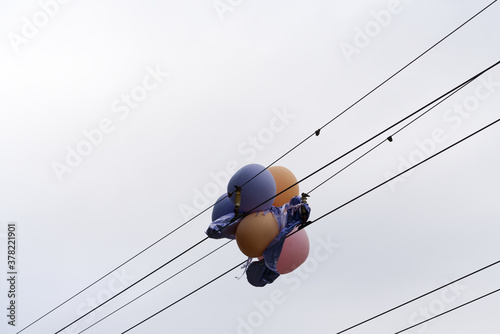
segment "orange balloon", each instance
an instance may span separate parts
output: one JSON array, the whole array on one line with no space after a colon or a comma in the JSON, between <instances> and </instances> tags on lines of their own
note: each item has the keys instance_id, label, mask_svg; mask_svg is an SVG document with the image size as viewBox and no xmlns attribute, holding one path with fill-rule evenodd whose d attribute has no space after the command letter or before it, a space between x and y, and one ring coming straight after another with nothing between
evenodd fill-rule
<instances>
[{"instance_id":1,"label":"orange balloon","mask_svg":"<svg viewBox=\"0 0 500 334\"><path fill-rule=\"evenodd\" d=\"M279 233L279 226L273 214L269 212L265 215L263 211L256 213L252 213L243 218L236 229L236 241L242 253L249 257L257 257L262 256L263 252L271 242Z\"/></svg>"},{"instance_id":2,"label":"orange balloon","mask_svg":"<svg viewBox=\"0 0 500 334\"><path fill-rule=\"evenodd\" d=\"M274 178L276 185L276 192L277 194L294 184L297 183L297 179L291 171L285 167L279 166L273 166L268 168ZM299 188L298 183L291 188L274 198L273 206L279 207L283 205L288 203L292 198L299 195Z\"/></svg>"}]
</instances>

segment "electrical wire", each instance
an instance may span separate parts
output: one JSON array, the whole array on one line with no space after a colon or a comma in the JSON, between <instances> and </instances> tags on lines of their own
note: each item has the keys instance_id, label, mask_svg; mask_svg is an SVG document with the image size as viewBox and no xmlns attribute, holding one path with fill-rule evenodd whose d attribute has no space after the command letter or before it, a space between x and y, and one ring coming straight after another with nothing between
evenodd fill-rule
<instances>
[{"instance_id":1,"label":"electrical wire","mask_svg":"<svg viewBox=\"0 0 500 334\"><path fill-rule=\"evenodd\" d=\"M412 64L446 39L471 21L494 4L498 0L495 0L482 9L460 25L438 41L400 69L383 81L378 85L360 98L336 116L330 120L313 133L304 139L266 167L266 169L270 167L297 148L305 142L315 135L318 136L321 130L330 124L371 94L395 76ZM165 235L122 263L82 289L47 312L17 332L16 333L18 334L33 325L85 291L108 276L115 271L131 261L181 228L214 206L218 202L208 207L194 216ZM254 178L261 174L265 169L264 169L249 180L245 184L249 182Z\"/></svg>"},{"instance_id":2,"label":"electrical wire","mask_svg":"<svg viewBox=\"0 0 500 334\"><path fill-rule=\"evenodd\" d=\"M300 229L310 226L311 224L320 220L360 198L377 189L396 178L428 161L467 140L497 123L500 122L500 118L496 120L450 145L418 163L410 167L387 180L377 185L339 206L316 219L300 226ZM135 328L183 300L222 277L246 262L246 260L235 266L192 291L186 295L172 303L124 331L122 334L126 333Z\"/></svg>"},{"instance_id":3,"label":"electrical wire","mask_svg":"<svg viewBox=\"0 0 500 334\"><path fill-rule=\"evenodd\" d=\"M396 334L402 333L403 332L420 325L424 323L432 320L451 312L477 301L500 291L500 288L498 289L490 292L472 300L468 302L462 304L458 306L439 314L408 327L395 333Z\"/></svg>"},{"instance_id":4,"label":"electrical wire","mask_svg":"<svg viewBox=\"0 0 500 334\"><path fill-rule=\"evenodd\" d=\"M378 137L406 120L416 115L423 110L428 107L439 101L451 93L455 91L469 82L476 79L486 72L500 63L499 61L465 81L432 101L421 108L415 111L371 137L347 152L336 158L320 168L314 171L294 184L285 189L256 206L248 211L250 212L296 185L311 177L332 164ZM62 331L112 300L153 274L191 250L210 238L210 235L209 235L174 257L151 272L100 304L96 306L92 309L56 332L56 334ZM234 217L231 221L235 221L244 215L240 214Z\"/></svg>"},{"instance_id":5,"label":"electrical wire","mask_svg":"<svg viewBox=\"0 0 500 334\"><path fill-rule=\"evenodd\" d=\"M273 197L273 198L286 191L298 184L318 173L329 166L373 140L400 124L441 100L450 94L451 94L479 77L491 69L499 65L500 61L497 62L475 75L469 79L456 86L452 89L430 102L424 106L413 112L402 119L379 132L363 142L331 161L285 189L281 192ZM265 201L259 205L259 206L265 203Z\"/></svg>"},{"instance_id":6,"label":"electrical wire","mask_svg":"<svg viewBox=\"0 0 500 334\"><path fill-rule=\"evenodd\" d=\"M392 138L397 134L423 116L445 101L456 93L471 82L474 80L470 80L459 87L441 100L435 104L426 111L409 122L391 135L374 146L354 160L332 175L313 188L307 193L308 195L326 183L346 169L377 148L387 141L387 140L392 141Z\"/></svg>"},{"instance_id":7,"label":"electrical wire","mask_svg":"<svg viewBox=\"0 0 500 334\"><path fill-rule=\"evenodd\" d=\"M109 314L85 328L77 334L82 333L101 322L130 304L135 301L139 299L145 295L168 281L181 273L186 270L215 252L228 244L234 240L230 240L208 253L203 256L182 269L156 285L125 304Z\"/></svg>"},{"instance_id":8,"label":"electrical wire","mask_svg":"<svg viewBox=\"0 0 500 334\"><path fill-rule=\"evenodd\" d=\"M214 282L227 274L233 270L241 266L247 262L247 260L245 260L230 269L229 269L225 272L214 278L208 282L202 285L181 298L172 303L155 313L136 324L123 332L122 333L122 334L127 332L137 327L143 323L149 320L160 313L173 306L179 302L185 299L203 288Z\"/></svg>"},{"instance_id":9,"label":"electrical wire","mask_svg":"<svg viewBox=\"0 0 500 334\"><path fill-rule=\"evenodd\" d=\"M18 334L22 332L39 321L70 301L79 295L111 274L115 271L139 256L178 230L188 223L196 218L205 212L218 203L218 202L202 211L187 221L174 229L165 235L136 254L124 262L120 264L96 280L79 291L56 306L17 332L16 334Z\"/></svg>"},{"instance_id":10,"label":"electrical wire","mask_svg":"<svg viewBox=\"0 0 500 334\"><path fill-rule=\"evenodd\" d=\"M285 153L266 167L266 169L270 167L314 136L319 136L321 130L323 129L333 122L371 94L390 80L408 67L426 54L441 43L476 17L493 5L497 0L494 0L456 28L449 33L431 46L415 58L408 63L379 84L364 95L346 108L341 112L305 138L291 149ZM245 184L249 182L254 178L261 174L265 169L264 169L249 180Z\"/></svg>"},{"instance_id":11,"label":"electrical wire","mask_svg":"<svg viewBox=\"0 0 500 334\"><path fill-rule=\"evenodd\" d=\"M493 125L500 121L500 119L496 119L498 120L492 122L478 130L456 142L438 152L423 160L419 162L405 170L393 176L381 183L368 190L354 198L348 201L334 209L324 214L313 221L309 221L300 227L303 228L312 224L342 208L347 205L371 192L376 189L390 182L396 178L409 171L417 167L440 154L457 145Z\"/></svg>"},{"instance_id":12,"label":"electrical wire","mask_svg":"<svg viewBox=\"0 0 500 334\"><path fill-rule=\"evenodd\" d=\"M398 309L415 301L431 294L440 290L444 288L476 274L500 263L500 260L492 263L479 269L472 272L450 282L443 285L409 300L378 314L349 327L336 333L337 334L345 333L346 332L359 326L378 318L382 316Z\"/></svg>"},{"instance_id":13,"label":"electrical wire","mask_svg":"<svg viewBox=\"0 0 500 334\"><path fill-rule=\"evenodd\" d=\"M456 87L453 91L449 92L446 96L431 107L423 113L395 132L390 136L393 136L398 133L421 117L429 112L447 99L453 95L458 91L474 80L471 79L461 85ZM350 163L321 183L310 191L309 190L308 194L315 190L341 172L346 169L353 164L372 151L387 140L384 140L378 144ZM144 295L160 285L169 280L167 279L153 288L147 291L118 309L90 326L78 333L81 333L105 319L118 311L122 308L126 306ZM174 276L178 274L188 268L189 266L176 273ZM207 256L205 256L194 262L197 263ZM222 247L228 244L228 242L216 249L217 250ZM210 255L213 251L209 253ZM193 262L190 266L194 264Z\"/></svg>"},{"instance_id":14,"label":"electrical wire","mask_svg":"<svg viewBox=\"0 0 500 334\"><path fill-rule=\"evenodd\" d=\"M181 256L188 252L209 238L207 237L203 239L182 252L157 268L130 285L103 302L92 309L67 325L54 333L56 334L62 332L62 331L75 323L104 305L123 293L139 283L148 277L152 275Z\"/></svg>"},{"instance_id":15,"label":"electrical wire","mask_svg":"<svg viewBox=\"0 0 500 334\"><path fill-rule=\"evenodd\" d=\"M440 100L426 111L395 132L394 132L392 136L398 133L424 115L429 112L450 97L456 93L456 92L464 87L474 80L474 78L471 78L451 91L446 93L446 95ZM310 193L322 185L341 172L366 155L386 141L384 140L378 144L352 162L324 181L314 188L308 193ZM238 219L235 216L234 220ZM285 191L284 189L280 194ZM224 247L227 243L223 245ZM102 318L99 322L103 320ZM278 196L279 194L275 195ZM113 312L114 313L117 311Z\"/></svg>"}]
</instances>

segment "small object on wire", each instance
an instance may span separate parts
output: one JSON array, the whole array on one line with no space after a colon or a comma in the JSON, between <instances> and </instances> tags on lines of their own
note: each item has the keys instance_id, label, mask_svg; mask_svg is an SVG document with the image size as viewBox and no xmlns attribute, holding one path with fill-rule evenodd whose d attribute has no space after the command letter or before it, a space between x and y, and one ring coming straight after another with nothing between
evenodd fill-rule
<instances>
[{"instance_id":1,"label":"small object on wire","mask_svg":"<svg viewBox=\"0 0 500 334\"><path fill-rule=\"evenodd\" d=\"M390 136L386 139L390 142L393 142L393 140L392 136Z\"/></svg>"},{"instance_id":2,"label":"small object on wire","mask_svg":"<svg viewBox=\"0 0 500 334\"><path fill-rule=\"evenodd\" d=\"M311 196L306 193L302 193L301 196L301 203L306 203L307 205L307 198Z\"/></svg>"},{"instance_id":3,"label":"small object on wire","mask_svg":"<svg viewBox=\"0 0 500 334\"><path fill-rule=\"evenodd\" d=\"M307 204L307 198L310 197L307 193L302 193L301 202L301 218L302 222L301 225L305 225L309 216L309 213L304 205L305 204Z\"/></svg>"},{"instance_id":4,"label":"small object on wire","mask_svg":"<svg viewBox=\"0 0 500 334\"><path fill-rule=\"evenodd\" d=\"M315 135L317 136L321 135L320 134L321 129L317 129L315 132Z\"/></svg>"},{"instance_id":5,"label":"small object on wire","mask_svg":"<svg viewBox=\"0 0 500 334\"><path fill-rule=\"evenodd\" d=\"M242 188L239 186L235 186L236 190L235 191L235 201L234 212L236 216L239 212L241 201L241 192Z\"/></svg>"}]
</instances>

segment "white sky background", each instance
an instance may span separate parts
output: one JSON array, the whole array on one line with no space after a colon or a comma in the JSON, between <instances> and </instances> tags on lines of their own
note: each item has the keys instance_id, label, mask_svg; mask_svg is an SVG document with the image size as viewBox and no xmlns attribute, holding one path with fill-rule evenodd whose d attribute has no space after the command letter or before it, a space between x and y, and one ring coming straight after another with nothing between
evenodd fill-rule
<instances>
[{"instance_id":1,"label":"white sky background","mask_svg":"<svg viewBox=\"0 0 500 334\"><path fill-rule=\"evenodd\" d=\"M489 3L485 1L400 1L400 12L348 61L340 47L343 42L353 44L356 32L375 20L371 13L388 9L388 1L233 1L233 9L220 18L211 1L143 1L139 3L84 1L63 3L48 23L15 49L9 41L9 33L21 34L24 16L31 20L42 9L37 1L1 2L0 129L1 248L4 253L6 224L14 220L19 226L18 330L187 220L180 208L193 205L199 190L210 206L225 189L219 186L217 195L205 193L213 181L210 173L226 173L228 162L241 166L252 162L267 165ZM264 288L251 287L238 269L135 329L132 333L333 333L499 259L499 128L498 124L418 168L402 182L383 187L307 228L311 246L310 264ZM496 4L474 20L277 164L301 178L500 59L500 4ZM428 142L434 131L441 131L441 142L435 143L434 152L500 117L500 67L483 78L492 82L488 96L465 118L449 110L489 91L477 80L340 175L311 194L312 220L382 181L404 161L419 155L417 142ZM29 333L53 333L90 309L91 300L104 298L135 281L204 237L211 215L207 212L125 267L125 281L109 277L25 331ZM245 259L234 242L85 333L119 333ZM432 295L349 332L353 333L392 333L426 318L421 312L444 311L499 287L500 268L492 268L462 282L455 290ZM411 330L415 333L498 333L499 317L500 293ZM96 316L103 316L221 244L222 240L209 240L108 304ZM74 149L86 138L81 131L95 129L106 118L114 127L81 163L59 181L52 167L54 161L64 164L68 146ZM112 110L113 103L142 83L150 68L170 73L127 117ZM262 136L275 121L277 110L292 115L274 136L251 155L249 137ZM352 159L354 155L301 184L301 191L308 191ZM339 246L329 257L319 247L329 240ZM281 302L261 313L255 303L266 305L278 294ZM77 333L92 322L84 319L64 333ZM1 333L15 333L2 314ZM6 305L7 281L1 280L2 303ZM321 262L313 254L321 250Z\"/></svg>"}]
</instances>

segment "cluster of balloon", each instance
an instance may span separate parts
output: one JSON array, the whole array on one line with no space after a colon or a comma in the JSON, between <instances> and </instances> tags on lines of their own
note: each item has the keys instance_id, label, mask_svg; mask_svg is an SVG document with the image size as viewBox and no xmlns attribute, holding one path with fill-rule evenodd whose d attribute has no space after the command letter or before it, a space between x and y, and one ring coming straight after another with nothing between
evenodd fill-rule
<instances>
[{"instance_id":1,"label":"cluster of balloon","mask_svg":"<svg viewBox=\"0 0 500 334\"><path fill-rule=\"evenodd\" d=\"M307 259L309 252L309 241L305 229L296 230L300 220L300 210L304 211L302 202L299 198L299 189L296 178L290 170L284 167L276 166L266 168L258 164L251 164L243 167L234 174L227 185L227 194L221 195L214 206L212 214L212 223L207 231L208 237L217 238L225 237L235 239L241 252L250 258L258 258L263 269L274 271L276 275L289 273L296 269ZM271 259L277 259L274 263ZM272 251L278 255L273 255Z\"/></svg>"}]
</instances>

